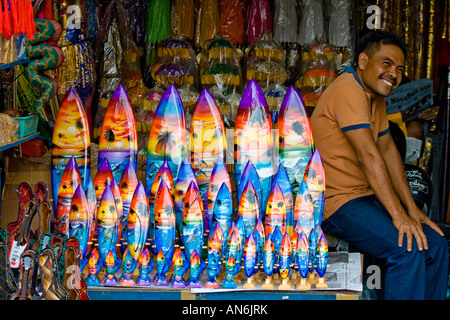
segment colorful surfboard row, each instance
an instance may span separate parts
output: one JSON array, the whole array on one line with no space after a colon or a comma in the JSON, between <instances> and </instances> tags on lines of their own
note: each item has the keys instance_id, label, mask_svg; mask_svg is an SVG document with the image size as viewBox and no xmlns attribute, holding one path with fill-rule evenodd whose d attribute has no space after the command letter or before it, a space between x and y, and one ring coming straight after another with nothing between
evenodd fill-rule
<instances>
[{"instance_id":1,"label":"colorful surfboard row","mask_svg":"<svg viewBox=\"0 0 450 320\"><path fill-rule=\"evenodd\" d=\"M189 135L186 130L185 114L180 97L174 85L167 89L157 108L150 133L147 158L145 192L148 210L141 209L146 205L142 195L143 184L136 178L137 133L133 112L129 97L121 84L112 96L103 121L100 140L98 169L94 180L90 180L90 137L84 108L75 90L71 87L60 107L55 124L52 153L52 181L54 204L57 219L60 223L60 231L68 233L72 229L86 228L76 232L87 248L96 230L101 260L105 263L110 249L115 260L115 244L120 240L122 253L128 248L137 262L148 235L153 254L163 253L166 261L171 261L177 229L184 246L189 247L187 255L200 250L204 240L199 238L205 230L210 230L209 239L219 224L226 245L233 223L233 207L231 182L225 162L226 140L224 126L213 96L205 89L200 96L193 114ZM277 226L290 236L297 220L307 232L321 223L323 210L325 177L319 152L314 150L312 132L302 99L294 87L289 88L281 107L277 125L279 132L279 166L274 162L272 125L264 95L256 82L251 80L243 95L236 120L235 139L235 176L238 205L236 211L248 233L263 221L266 234L273 233ZM96 199L91 198L90 209L72 212L72 201L77 209L86 203L81 198L82 189L85 195L93 188ZM130 206L134 202L142 206L139 212ZM187 156L187 136L190 143L190 162ZM126 242L129 234L134 238ZM74 222L71 229L71 214Z\"/></svg>"}]
</instances>

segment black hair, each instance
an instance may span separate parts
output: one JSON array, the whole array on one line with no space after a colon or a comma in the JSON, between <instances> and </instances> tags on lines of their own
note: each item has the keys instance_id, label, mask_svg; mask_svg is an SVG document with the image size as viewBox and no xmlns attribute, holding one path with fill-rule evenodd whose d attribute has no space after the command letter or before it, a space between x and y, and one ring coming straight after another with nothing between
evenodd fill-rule
<instances>
[{"instance_id":1,"label":"black hair","mask_svg":"<svg viewBox=\"0 0 450 320\"><path fill-rule=\"evenodd\" d=\"M407 49L406 45L402 39L396 34L389 32L381 30L371 31L362 36L356 49L355 56L355 64L358 64L359 55L364 52L370 57L374 52L378 50L381 44L387 45L390 44L395 45L401 49L406 59L407 55Z\"/></svg>"}]
</instances>

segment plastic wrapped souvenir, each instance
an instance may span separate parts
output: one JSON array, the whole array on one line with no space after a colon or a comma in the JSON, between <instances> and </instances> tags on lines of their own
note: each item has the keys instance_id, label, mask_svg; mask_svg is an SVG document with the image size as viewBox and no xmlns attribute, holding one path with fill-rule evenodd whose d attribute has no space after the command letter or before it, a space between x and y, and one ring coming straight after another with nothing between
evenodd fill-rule
<instances>
[{"instance_id":1,"label":"plastic wrapped souvenir","mask_svg":"<svg viewBox=\"0 0 450 320\"><path fill-rule=\"evenodd\" d=\"M307 107L314 107L321 95L330 84L337 78L336 55L335 49L328 44L317 42L309 46L305 46L302 53L301 62L301 67L294 86L299 90Z\"/></svg>"},{"instance_id":2,"label":"plastic wrapped souvenir","mask_svg":"<svg viewBox=\"0 0 450 320\"><path fill-rule=\"evenodd\" d=\"M281 43L284 42L297 42L297 12L296 8L297 2L296 0L276 0L275 3L274 19L273 24L273 30L274 38Z\"/></svg>"},{"instance_id":3,"label":"plastic wrapped souvenir","mask_svg":"<svg viewBox=\"0 0 450 320\"><path fill-rule=\"evenodd\" d=\"M195 32L195 47L200 48L204 45L204 42L208 40L213 38L219 31L220 15L219 8L219 4L218 0L200 0L200 7L198 12L196 25Z\"/></svg>"},{"instance_id":4,"label":"plastic wrapped souvenir","mask_svg":"<svg viewBox=\"0 0 450 320\"><path fill-rule=\"evenodd\" d=\"M274 39L271 35L265 33L249 45L246 50L244 58L245 74L246 83L252 79L255 79L261 87L265 89L273 83L278 82L283 85L287 78L287 73L285 63L285 53L283 48L279 42Z\"/></svg>"},{"instance_id":5,"label":"plastic wrapped souvenir","mask_svg":"<svg viewBox=\"0 0 450 320\"><path fill-rule=\"evenodd\" d=\"M325 35L324 24L324 17L322 5L322 0L301 0L303 6L302 13L300 19L300 23L298 29L298 36L297 40L302 46L313 43L317 40L324 39Z\"/></svg>"},{"instance_id":6,"label":"plastic wrapped souvenir","mask_svg":"<svg viewBox=\"0 0 450 320\"><path fill-rule=\"evenodd\" d=\"M331 0L331 7L329 27L329 42L333 45L339 47L348 47L351 43L351 32L350 19L351 11L350 13L351 2L348 0Z\"/></svg>"},{"instance_id":7,"label":"plastic wrapped souvenir","mask_svg":"<svg viewBox=\"0 0 450 320\"><path fill-rule=\"evenodd\" d=\"M243 45L245 41L244 13L243 13L241 0L221 0L219 4L220 6L220 34L225 38L235 45Z\"/></svg>"},{"instance_id":8,"label":"plastic wrapped souvenir","mask_svg":"<svg viewBox=\"0 0 450 320\"><path fill-rule=\"evenodd\" d=\"M269 0L250 0L250 4L248 10L247 21L246 36L247 44L252 42L259 37L264 33L272 32L272 14L270 6Z\"/></svg>"},{"instance_id":9,"label":"plastic wrapped souvenir","mask_svg":"<svg viewBox=\"0 0 450 320\"><path fill-rule=\"evenodd\" d=\"M178 35L181 35L185 38L189 40L193 40L194 36L194 27L195 5L195 0L173 0L172 3L172 15L171 17L172 31Z\"/></svg>"},{"instance_id":10,"label":"plastic wrapped souvenir","mask_svg":"<svg viewBox=\"0 0 450 320\"><path fill-rule=\"evenodd\" d=\"M157 43L165 39L170 35L171 27L171 15L170 0L151 0L147 11L146 38L146 42L153 43Z\"/></svg>"},{"instance_id":11,"label":"plastic wrapped souvenir","mask_svg":"<svg viewBox=\"0 0 450 320\"><path fill-rule=\"evenodd\" d=\"M219 92L226 95L234 89L232 88L237 88L239 92L241 91L242 81L242 73L237 51L232 42L221 36L215 36L214 38L205 43L205 48L202 52L202 61L200 64L201 83L204 88L210 88L213 86L217 86Z\"/></svg>"}]
</instances>

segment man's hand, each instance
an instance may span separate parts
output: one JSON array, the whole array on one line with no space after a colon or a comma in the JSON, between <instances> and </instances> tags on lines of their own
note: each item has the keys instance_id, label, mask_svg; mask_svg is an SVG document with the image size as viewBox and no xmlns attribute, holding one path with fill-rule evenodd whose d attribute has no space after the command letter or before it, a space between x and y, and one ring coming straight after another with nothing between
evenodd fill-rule
<instances>
[{"instance_id":1,"label":"man's hand","mask_svg":"<svg viewBox=\"0 0 450 320\"><path fill-rule=\"evenodd\" d=\"M419 251L422 251L425 247L426 251L428 248L428 244L427 239L424 233L422 228L422 224L427 225L438 233L442 236L444 236L442 230L416 207L412 211L411 209L408 216L406 213L397 215L393 218L393 224L399 230L398 245L401 247L403 243L404 235L407 239L407 250L410 251L412 250L412 241L414 235L418 246Z\"/></svg>"}]
</instances>

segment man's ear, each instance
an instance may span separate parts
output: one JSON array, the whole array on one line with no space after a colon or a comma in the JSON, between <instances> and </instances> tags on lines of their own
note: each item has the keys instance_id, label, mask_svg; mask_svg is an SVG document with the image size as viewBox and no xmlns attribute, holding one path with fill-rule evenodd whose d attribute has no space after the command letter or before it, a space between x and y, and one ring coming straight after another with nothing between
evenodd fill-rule
<instances>
[{"instance_id":1,"label":"man's ear","mask_svg":"<svg viewBox=\"0 0 450 320\"><path fill-rule=\"evenodd\" d=\"M362 70L364 69L368 62L369 58L365 52L361 52L358 58L358 67Z\"/></svg>"}]
</instances>

